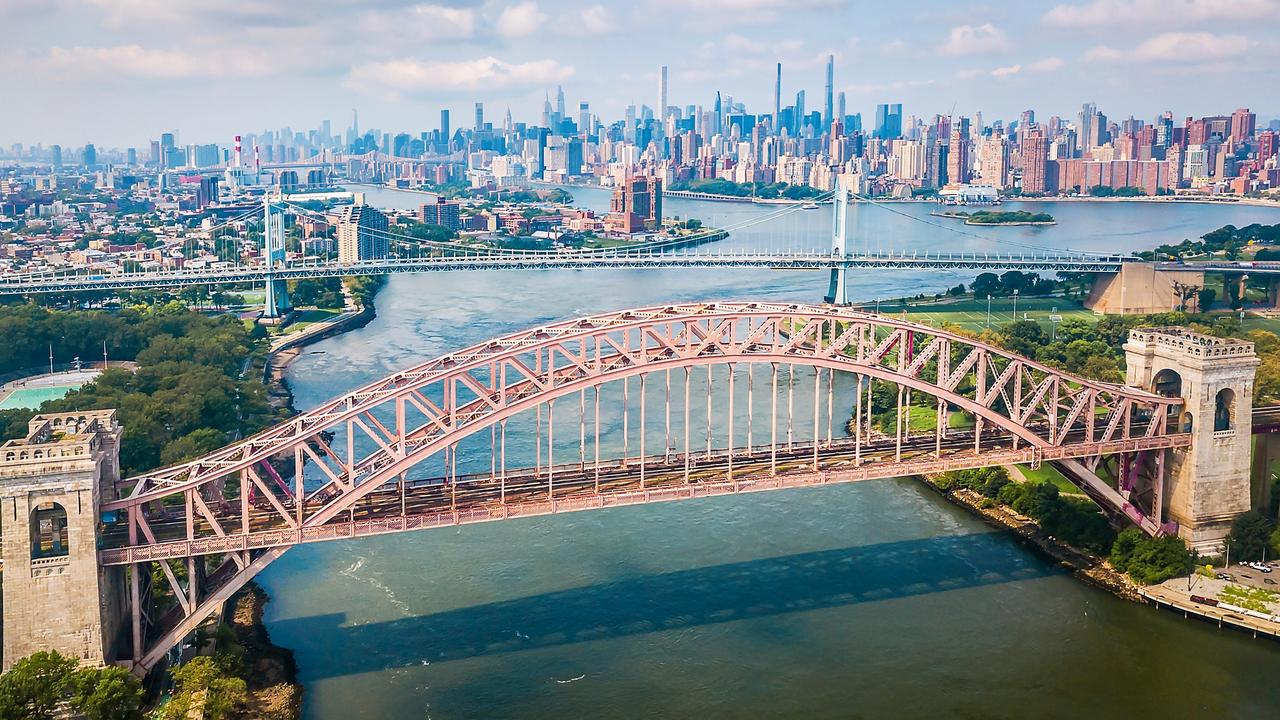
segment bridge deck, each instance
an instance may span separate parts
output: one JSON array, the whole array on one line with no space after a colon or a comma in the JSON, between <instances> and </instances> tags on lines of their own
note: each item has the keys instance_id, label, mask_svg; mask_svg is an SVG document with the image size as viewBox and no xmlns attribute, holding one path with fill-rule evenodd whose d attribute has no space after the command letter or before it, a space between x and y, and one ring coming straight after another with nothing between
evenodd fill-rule
<instances>
[{"instance_id":1,"label":"bridge deck","mask_svg":"<svg viewBox=\"0 0 1280 720\"><path fill-rule=\"evenodd\" d=\"M756 449L691 456L687 482L684 455L646 458L643 473L639 457L600 465L598 473L593 462L556 466L538 471L527 469L509 471L505 480L485 474L458 478L453 484L440 477L407 483L403 495L394 485L372 494L353 511L320 526L284 527L265 505L250 520L250 532L186 540L184 524L159 517L150 524L158 542L128 546L121 526L107 528L107 544L122 545L101 551L102 564L111 565L290 546L298 544L593 509L759 491L861 481L999 465L1033 463L1102 454L1184 446L1190 443L1188 434L1095 443L1079 442L1055 448L1013 447L1007 436L984 440L980 453L974 453L971 433L953 433L941 446L951 452L936 457L937 441L932 435L909 438L899 461L892 440L863 445L860 451L849 439L819 444L816 466L813 443L794 443L791 449L779 447L775 466L766 446Z\"/></svg>"},{"instance_id":2,"label":"bridge deck","mask_svg":"<svg viewBox=\"0 0 1280 720\"><path fill-rule=\"evenodd\" d=\"M609 251L605 252L523 253L494 253L449 257L397 258L348 264L326 263L294 263L274 268L240 267L217 270L179 271L145 273L57 276L47 274L0 277L0 295L31 294L180 286L198 284L246 283L309 278L459 270L729 268L816 270L835 268L885 270L989 270L1118 272L1123 263L1135 260L1127 256L1051 255L1042 254L893 252L840 256L825 252L671 252Z\"/></svg>"}]
</instances>

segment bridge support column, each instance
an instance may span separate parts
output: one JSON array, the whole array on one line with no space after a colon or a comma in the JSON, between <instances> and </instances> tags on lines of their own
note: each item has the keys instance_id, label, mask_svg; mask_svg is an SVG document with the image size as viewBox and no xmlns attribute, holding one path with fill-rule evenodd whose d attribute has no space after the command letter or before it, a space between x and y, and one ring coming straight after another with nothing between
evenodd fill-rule
<instances>
[{"instance_id":1,"label":"bridge support column","mask_svg":"<svg viewBox=\"0 0 1280 720\"><path fill-rule=\"evenodd\" d=\"M263 258L269 271L265 284L265 300L262 318L266 322L272 324L284 321L292 310L287 293L287 283L274 277L274 269L283 265L286 257L285 249L284 210L280 205L273 203L268 195L264 202Z\"/></svg>"},{"instance_id":2,"label":"bridge support column","mask_svg":"<svg viewBox=\"0 0 1280 720\"><path fill-rule=\"evenodd\" d=\"M277 321L286 317L292 312L292 307L288 296L286 280L268 279L265 285L265 298L263 314L264 319Z\"/></svg>"},{"instance_id":3,"label":"bridge support column","mask_svg":"<svg viewBox=\"0 0 1280 720\"><path fill-rule=\"evenodd\" d=\"M1272 489L1280 469L1280 434L1272 433L1262 433L1254 436L1253 459L1253 484L1255 505L1270 510L1277 499Z\"/></svg>"},{"instance_id":4,"label":"bridge support column","mask_svg":"<svg viewBox=\"0 0 1280 720\"><path fill-rule=\"evenodd\" d=\"M27 437L0 445L0 504L3 557L3 670L22 658L41 650L55 650L87 664L97 665L116 661L126 610L123 573L119 567L104 568L98 563L99 507L103 500L113 498L119 475L118 455L121 432L113 409L37 416L30 421Z\"/></svg>"},{"instance_id":5,"label":"bridge support column","mask_svg":"<svg viewBox=\"0 0 1280 720\"><path fill-rule=\"evenodd\" d=\"M1207 554L1220 554L1233 519L1252 508L1251 488L1252 400L1255 371L1259 362L1251 342L1205 336L1182 328L1150 328L1131 331L1126 345L1128 384L1167 396L1180 396L1186 401L1180 416L1167 418L1169 424L1191 434L1191 446L1169 451L1167 487L1156 488L1156 496L1163 498L1168 518L1178 523L1178 532L1192 548Z\"/></svg>"},{"instance_id":6,"label":"bridge support column","mask_svg":"<svg viewBox=\"0 0 1280 720\"><path fill-rule=\"evenodd\" d=\"M846 226L849 197L849 192L842 184L838 183L832 200L833 204L833 223L832 246L831 252L833 256L842 258L847 255ZM829 290L825 298L825 302L840 305L848 305L847 268L842 266L832 268L830 272Z\"/></svg>"},{"instance_id":7,"label":"bridge support column","mask_svg":"<svg viewBox=\"0 0 1280 720\"><path fill-rule=\"evenodd\" d=\"M1267 308L1273 310L1280 310L1280 276L1273 276L1269 281L1267 291Z\"/></svg>"}]
</instances>

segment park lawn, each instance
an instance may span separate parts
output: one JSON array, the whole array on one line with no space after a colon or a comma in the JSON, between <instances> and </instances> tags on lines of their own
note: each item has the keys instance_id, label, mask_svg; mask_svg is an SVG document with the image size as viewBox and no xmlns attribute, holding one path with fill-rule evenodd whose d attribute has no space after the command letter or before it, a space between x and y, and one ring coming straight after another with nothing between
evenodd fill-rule
<instances>
[{"instance_id":1,"label":"park lawn","mask_svg":"<svg viewBox=\"0 0 1280 720\"><path fill-rule=\"evenodd\" d=\"M935 431L937 419L936 409L932 408L925 408L912 405L908 409L908 416L907 428L912 433L932 433Z\"/></svg>"},{"instance_id":2,"label":"park lawn","mask_svg":"<svg viewBox=\"0 0 1280 720\"><path fill-rule=\"evenodd\" d=\"M585 249L609 249L631 247L641 247L644 243L639 243L623 238L599 237L595 237L584 242L582 246Z\"/></svg>"},{"instance_id":3,"label":"park lawn","mask_svg":"<svg viewBox=\"0 0 1280 720\"><path fill-rule=\"evenodd\" d=\"M952 411L949 417L947 427L950 429L970 429L974 427L974 421L972 416L962 411Z\"/></svg>"},{"instance_id":4,"label":"park lawn","mask_svg":"<svg viewBox=\"0 0 1280 720\"><path fill-rule=\"evenodd\" d=\"M1247 314L1241 326L1246 330L1264 330L1280 334L1280 317L1263 317L1255 315Z\"/></svg>"},{"instance_id":5,"label":"park lawn","mask_svg":"<svg viewBox=\"0 0 1280 720\"><path fill-rule=\"evenodd\" d=\"M896 303L881 303L880 310L882 314L902 317L904 312L907 320L937 327L944 325L954 325L977 333L987 327L987 301L965 298L954 302L920 303L904 305ZM1049 315L1060 315L1063 319L1072 318L1081 319L1091 323L1096 322L1102 316L1085 309L1080 301L1058 297L1046 298L1040 297L1019 298L1017 304L1017 317L1013 315L1014 304L1012 298L994 298L991 303L990 323L995 329L1024 317L1037 322L1048 332L1052 332L1052 324L1049 319ZM875 304L865 304L862 308L874 310Z\"/></svg>"},{"instance_id":6,"label":"park lawn","mask_svg":"<svg viewBox=\"0 0 1280 720\"><path fill-rule=\"evenodd\" d=\"M340 309L322 308L310 308L297 311L292 322L286 326L273 328L272 333L278 335L299 332L314 324L330 320L344 312Z\"/></svg>"},{"instance_id":7,"label":"park lawn","mask_svg":"<svg viewBox=\"0 0 1280 720\"><path fill-rule=\"evenodd\" d=\"M1061 474L1058 470L1048 463L1042 463L1040 467L1035 469L1028 465L1020 465L1019 469L1029 482L1047 482L1057 487L1060 493L1079 495L1083 494L1081 490Z\"/></svg>"}]
</instances>

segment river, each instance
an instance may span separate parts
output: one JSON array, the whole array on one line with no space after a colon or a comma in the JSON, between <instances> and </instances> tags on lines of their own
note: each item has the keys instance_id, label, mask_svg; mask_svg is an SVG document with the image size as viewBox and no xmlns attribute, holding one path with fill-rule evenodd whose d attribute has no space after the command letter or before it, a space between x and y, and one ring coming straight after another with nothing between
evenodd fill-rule
<instances>
[{"instance_id":1,"label":"river","mask_svg":"<svg viewBox=\"0 0 1280 720\"><path fill-rule=\"evenodd\" d=\"M293 548L259 577L272 597L266 620L274 642L296 651L308 720L359 718L802 717L811 718L1042 717L1137 718L1266 717L1280 704L1280 646L1113 598L1082 583L908 479L633 507ZM617 308L695 299L819 300L827 283L823 273L675 269L655 271L518 271L394 275L378 298L378 316L368 327L316 344L287 373L299 408L308 407L396 369L490 337L556 319ZM1122 252L1196 236L1227 223L1280 222L1280 211L1256 207L1083 203L1009 203L1011 209L1047 210L1059 220L1053 227L962 228L928 215L933 205L854 206L850 211L851 247L877 249L1016 249L1024 247ZM769 228L745 228L726 243L730 247L812 246L830 232L829 210L791 212ZM973 274L855 273L850 293L864 300L941 290ZM724 226L778 210L772 207L669 200L665 212ZM381 189L366 191L372 205L414 207L421 197ZM607 207L606 192L574 188L580 206ZM487 457L463 454L458 470L487 468Z\"/></svg>"}]
</instances>

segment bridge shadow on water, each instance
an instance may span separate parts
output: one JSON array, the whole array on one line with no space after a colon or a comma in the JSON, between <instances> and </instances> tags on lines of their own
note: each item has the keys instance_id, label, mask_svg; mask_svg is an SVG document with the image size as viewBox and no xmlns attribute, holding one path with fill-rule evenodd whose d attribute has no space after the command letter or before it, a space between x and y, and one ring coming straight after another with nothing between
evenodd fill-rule
<instances>
[{"instance_id":1,"label":"bridge shadow on water","mask_svg":"<svg viewBox=\"0 0 1280 720\"><path fill-rule=\"evenodd\" d=\"M650 575L389 621L347 626L343 612L274 621L271 628L291 637L323 637L323 646L333 651L313 653L304 674L311 678L327 678L430 662L435 663L749 619L860 604L1042 578L1064 572L1032 555L1011 549L1009 540L994 533L974 533L824 550Z\"/></svg>"}]
</instances>

